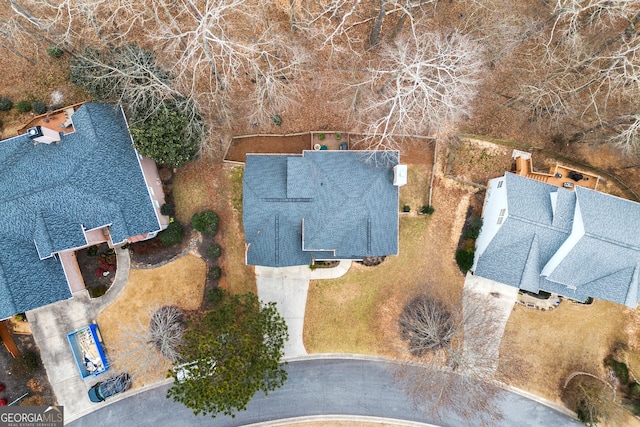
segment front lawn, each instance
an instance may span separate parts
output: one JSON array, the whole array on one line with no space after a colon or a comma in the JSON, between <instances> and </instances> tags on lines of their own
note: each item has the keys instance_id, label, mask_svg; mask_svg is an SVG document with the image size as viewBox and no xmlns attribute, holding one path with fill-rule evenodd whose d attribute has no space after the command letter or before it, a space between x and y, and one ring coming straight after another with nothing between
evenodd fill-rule
<instances>
[{"instance_id":1,"label":"front lawn","mask_svg":"<svg viewBox=\"0 0 640 427\"><path fill-rule=\"evenodd\" d=\"M127 370L126 361L120 356L120 352L126 352L131 344L130 334L148 327L151 313L156 309L168 305L174 305L186 310L196 310L200 308L202 301L205 282L206 268L205 262L201 259L192 255L187 255L164 266L151 269L132 269L125 288L115 301L98 315L97 320L109 357L116 362L115 368L119 370ZM134 386L140 386L161 380L166 377L166 373L159 371L146 378L134 377Z\"/></svg>"},{"instance_id":2,"label":"front lawn","mask_svg":"<svg viewBox=\"0 0 640 427\"><path fill-rule=\"evenodd\" d=\"M435 213L431 216L401 216L400 221L400 255L390 256L379 266L369 268L354 262L347 275L336 280L311 281L308 295L303 340L308 353L342 352L394 356L402 343L398 341L397 326L398 317L405 303L423 287L430 287L436 292L455 295L461 291L464 279L455 263L454 253L465 218L470 192L447 180L441 181L434 189L434 201Z\"/></svg>"}]
</instances>

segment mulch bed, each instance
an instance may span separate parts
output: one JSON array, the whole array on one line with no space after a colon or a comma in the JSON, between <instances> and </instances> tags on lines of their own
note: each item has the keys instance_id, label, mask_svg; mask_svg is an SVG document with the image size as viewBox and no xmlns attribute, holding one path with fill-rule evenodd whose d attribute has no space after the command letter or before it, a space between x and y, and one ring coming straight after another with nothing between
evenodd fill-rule
<instances>
[{"instance_id":1,"label":"mulch bed","mask_svg":"<svg viewBox=\"0 0 640 427\"><path fill-rule=\"evenodd\" d=\"M309 133L300 135L282 136L278 137L274 136L262 136L233 139L230 147L225 157L226 161L245 162L247 153L262 153L285 154L301 154L303 150L311 150L311 137Z\"/></svg>"},{"instance_id":2,"label":"mulch bed","mask_svg":"<svg viewBox=\"0 0 640 427\"><path fill-rule=\"evenodd\" d=\"M97 253L95 246L83 249L76 252L77 261L86 287L92 296L100 296L110 287L114 280L117 264L115 252L105 243L97 245Z\"/></svg>"},{"instance_id":3,"label":"mulch bed","mask_svg":"<svg viewBox=\"0 0 640 427\"><path fill-rule=\"evenodd\" d=\"M182 242L178 245L165 247L162 243L158 236L149 240L133 243L129 245L129 252L130 250L132 264L155 265L168 260L178 255L186 248L189 243L189 237L191 234L191 225L183 225L184 231Z\"/></svg>"},{"instance_id":4,"label":"mulch bed","mask_svg":"<svg viewBox=\"0 0 640 427\"><path fill-rule=\"evenodd\" d=\"M9 404L27 393L29 394L13 405L15 406L34 405L50 405L55 404L56 400L45 370L40 362L40 369L32 376L23 378L10 374L10 365L13 358L3 345L0 345L0 383L4 384L5 390L0 393L0 398L6 398ZM38 360L40 360L39 350L35 344L32 335L20 334L14 334L13 338L22 354L26 352L33 352L37 354Z\"/></svg>"}]
</instances>

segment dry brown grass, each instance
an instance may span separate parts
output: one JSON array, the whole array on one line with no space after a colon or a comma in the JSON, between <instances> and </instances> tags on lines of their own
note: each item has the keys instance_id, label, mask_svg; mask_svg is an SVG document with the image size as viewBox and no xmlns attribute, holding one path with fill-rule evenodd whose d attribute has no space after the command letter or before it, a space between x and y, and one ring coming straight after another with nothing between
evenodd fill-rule
<instances>
[{"instance_id":1,"label":"dry brown grass","mask_svg":"<svg viewBox=\"0 0 640 427\"><path fill-rule=\"evenodd\" d=\"M205 158L188 164L177 172L173 185L173 193L176 209L176 216L181 223L189 224L193 214L204 209L210 208L217 212L220 218L220 224L216 241L223 247L223 255L217 260L223 271L223 276L219 282L221 286L235 293L257 292L253 267L245 265L245 247L242 220L242 181L243 167L226 164Z\"/></svg>"},{"instance_id":2,"label":"dry brown grass","mask_svg":"<svg viewBox=\"0 0 640 427\"><path fill-rule=\"evenodd\" d=\"M407 301L424 287L430 287L431 291L454 297L461 291L464 278L455 263L454 253L466 214L469 191L450 181L437 179L434 189L434 206L436 210L432 216L403 216L400 220L400 255L389 257L378 267L365 267L355 263L349 272L341 278L334 280L311 281L305 315L304 342L309 353L333 352L361 353L394 356L402 343L398 342L397 325L398 316ZM423 183L416 183L426 192L429 187L422 187Z\"/></svg>"},{"instance_id":3,"label":"dry brown grass","mask_svg":"<svg viewBox=\"0 0 640 427\"><path fill-rule=\"evenodd\" d=\"M520 306L516 306L510 317L504 334L503 345L510 345L510 350L525 356L527 363L521 367L528 378L527 382L515 382L514 385L559 403L561 387L568 375L575 371L585 371L605 378L603 360L616 342L627 343L628 337L625 329L631 310L621 305L605 301L597 300L591 305L581 305L564 301L557 309L548 312L533 310Z\"/></svg>"},{"instance_id":4,"label":"dry brown grass","mask_svg":"<svg viewBox=\"0 0 640 427\"><path fill-rule=\"evenodd\" d=\"M431 174L431 168L423 165L408 165L408 184L400 188L400 208L406 205L411 206L411 212L414 213L418 212L422 207L428 204L428 190Z\"/></svg>"},{"instance_id":5,"label":"dry brown grass","mask_svg":"<svg viewBox=\"0 0 640 427\"><path fill-rule=\"evenodd\" d=\"M150 309L166 305L174 305L187 310L194 310L199 308L202 302L206 272L206 263L201 259L192 255L187 255L162 267L151 269L132 269L126 287L114 302L99 314L97 319L104 342L109 349L126 348L126 333L140 329L140 323L147 325L150 319ZM165 378L165 372L157 372L157 376L146 378L134 378L134 387L142 386L146 383L151 383ZM113 352L109 355L113 360L118 360L118 352Z\"/></svg>"}]
</instances>

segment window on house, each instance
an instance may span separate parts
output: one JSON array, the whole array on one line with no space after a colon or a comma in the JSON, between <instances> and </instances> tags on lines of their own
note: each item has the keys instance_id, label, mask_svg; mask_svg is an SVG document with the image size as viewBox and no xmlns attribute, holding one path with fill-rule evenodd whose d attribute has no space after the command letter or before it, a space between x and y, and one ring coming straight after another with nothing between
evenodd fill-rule
<instances>
[{"instance_id":1,"label":"window on house","mask_svg":"<svg viewBox=\"0 0 640 427\"><path fill-rule=\"evenodd\" d=\"M151 195L155 195L154 191L152 187L148 187L148 189Z\"/></svg>"},{"instance_id":2,"label":"window on house","mask_svg":"<svg viewBox=\"0 0 640 427\"><path fill-rule=\"evenodd\" d=\"M505 214L506 214L506 208L505 210L504 208L500 210L497 222L498 225L500 225L503 223Z\"/></svg>"},{"instance_id":3,"label":"window on house","mask_svg":"<svg viewBox=\"0 0 640 427\"><path fill-rule=\"evenodd\" d=\"M153 200L153 206L154 204L155 208L159 208L160 206L158 201L154 199Z\"/></svg>"},{"instance_id":4,"label":"window on house","mask_svg":"<svg viewBox=\"0 0 640 427\"><path fill-rule=\"evenodd\" d=\"M499 181L497 185L497 188L501 188L503 184L504 181Z\"/></svg>"}]
</instances>

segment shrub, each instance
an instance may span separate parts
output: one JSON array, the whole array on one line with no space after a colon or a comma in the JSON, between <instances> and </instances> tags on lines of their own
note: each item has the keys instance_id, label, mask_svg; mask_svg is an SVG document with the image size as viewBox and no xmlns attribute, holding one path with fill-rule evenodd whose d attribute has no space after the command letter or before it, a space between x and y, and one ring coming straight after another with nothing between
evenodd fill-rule
<instances>
[{"instance_id":1,"label":"shrub","mask_svg":"<svg viewBox=\"0 0 640 427\"><path fill-rule=\"evenodd\" d=\"M183 236L183 228L181 224L177 221L172 221L169 225L165 230L161 232L158 236L165 247L176 245L181 243Z\"/></svg>"},{"instance_id":2,"label":"shrub","mask_svg":"<svg viewBox=\"0 0 640 427\"><path fill-rule=\"evenodd\" d=\"M31 111L32 107L32 103L26 100L20 100L22 101L18 101L15 105L15 107L19 112L24 113Z\"/></svg>"},{"instance_id":3,"label":"shrub","mask_svg":"<svg viewBox=\"0 0 640 427\"><path fill-rule=\"evenodd\" d=\"M87 249L87 255L91 257L93 257L97 255L99 250L98 246L92 246Z\"/></svg>"},{"instance_id":4,"label":"shrub","mask_svg":"<svg viewBox=\"0 0 640 427\"><path fill-rule=\"evenodd\" d=\"M190 117L178 106L166 104L144 120L139 120L132 125L131 130L135 148L143 155L148 157L160 164L168 165L176 168L193 159L197 156L201 134L194 131L195 122L199 122L199 118Z\"/></svg>"},{"instance_id":5,"label":"shrub","mask_svg":"<svg viewBox=\"0 0 640 427\"><path fill-rule=\"evenodd\" d=\"M456 262L463 273L466 273L473 265L474 256L474 252L470 252L459 248L455 255Z\"/></svg>"},{"instance_id":6,"label":"shrub","mask_svg":"<svg viewBox=\"0 0 640 427\"><path fill-rule=\"evenodd\" d=\"M10 365L10 369L11 375L14 375L18 377L25 377L33 375L40 367L40 363L36 354L32 352L28 352L23 354L17 358L11 360Z\"/></svg>"},{"instance_id":7,"label":"shrub","mask_svg":"<svg viewBox=\"0 0 640 427\"><path fill-rule=\"evenodd\" d=\"M325 135L324 133L320 133L317 135L319 140L321 140L321 141L325 139Z\"/></svg>"},{"instance_id":8,"label":"shrub","mask_svg":"<svg viewBox=\"0 0 640 427\"><path fill-rule=\"evenodd\" d=\"M479 235L482 225L482 219L474 216L469 220L468 227L465 233L465 237L471 239L476 239Z\"/></svg>"},{"instance_id":9,"label":"shrub","mask_svg":"<svg viewBox=\"0 0 640 427\"><path fill-rule=\"evenodd\" d=\"M37 101L33 103L32 107L34 112L39 115L44 114L47 112L47 107L44 102L40 101Z\"/></svg>"},{"instance_id":10,"label":"shrub","mask_svg":"<svg viewBox=\"0 0 640 427\"><path fill-rule=\"evenodd\" d=\"M90 287L87 288L91 298L97 298L104 295L108 289L106 285L98 285L100 286Z\"/></svg>"},{"instance_id":11,"label":"shrub","mask_svg":"<svg viewBox=\"0 0 640 427\"><path fill-rule=\"evenodd\" d=\"M218 258L221 256L222 250L220 245L218 244L211 244L207 249L207 257L212 258Z\"/></svg>"},{"instance_id":12,"label":"shrub","mask_svg":"<svg viewBox=\"0 0 640 427\"><path fill-rule=\"evenodd\" d=\"M281 126L283 121L280 115L276 114L274 116L273 114L270 118L272 122L273 123L278 126Z\"/></svg>"},{"instance_id":13,"label":"shrub","mask_svg":"<svg viewBox=\"0 0 640 427\"><path fill-rule=\"evenodd\" d=\"M219 217L214 211L210 210L207 210L197 213L192 216L192 225L194 229L200 232L204 235L208 237L213 237L217 233L219 222Z\"/></svg>"},{"instance_id":14,"label":"shrub","mask_svg":"<svg viewBox=\"0 0 640 427\"><path fill-rule=\"evenodd\" d=\"M222 276L222 269L218 266L212 266L214 267L210 267L208 271L208 277L211 279L217 280L218 279Z\"/></svg>"},{"instance_id":15,"label":"shrub","mask_svg":"<svg viewBox=\"0 0 640 427\"><path fill-rule=\"evenodd\" d=\"M48 55L54 58L61 58L64 53L64 51L60 48L56 46L52 46L54 47L47 48L46 51Z\"/></svg>"},{"instance_id":16,"label":"shrub","mask_svg":"<svg viewBox=\"0 0 640 427\"><path fill-rule=\"evenodd\" d=\"M432 215L434 212L435 211L433 207L429 205L425 205L420 209L420 213L423 214Z\"/></svg>"},{"instance_id":17,"label":"shrub","mask_svg":"<svg viewBox=\"0 0 640 427\"><path fill-rule=\"evenodd\" d=\"M629 383L629 374L627 365L614 359L610 354L604 360L604 364L612 369L621 384L625 385Z\"/></svg>"},{"instance_id":18,"label":"shrub","mask_svg":"<svg viewBox=\"0 0 640 427\"><path fill-rule=\"evenodd\" d=\"M640 398L640 384L634 381L634 382L630 384L629 389L629 395L631 398L638 399Z\"/></svg>"},{"instance_id":19,"label":"shrub","mask_svg":"<svg viewBox=\"0 0 640 427\"><path fill-rule=\"evenodd\" d=\"M11 110L12 107L13 109L13 102L8 98L4 97L0 97L0 111L7 111Z\"/></svg>"},{"instance_id":20,"label":"shrub","mask_svg":"<svg viewBox=\"0 0 640 427\"><path fill-rule=\"evenodd\" d=\"M174 216L175 212L175 208L173 204L166 203L162 205L160 210L162 215L170 216Z\"/></svg>"},{"instance_id":21,"label":"shrub","mask_svg":"<svg viewBox=\"0 0 640 427\"><path fill-rule=\"evenodd\" d=\"M0 122L0 130L4 128L4 123L1 119Z\"/></svg>"},{"instance_id":22,"label":"shrub","mask_svg":"<svg viewBox=\"0 0 640 427\"><path fill-rule=\"evenodd\" d=\"M406 213L410 212L410 206L408 205L404 205L402 211Z\"/></svg>"}]
</instances>

